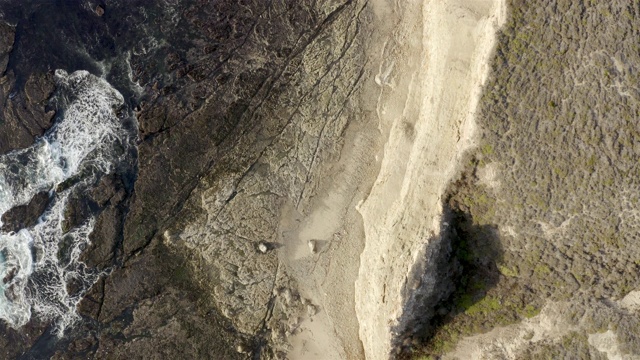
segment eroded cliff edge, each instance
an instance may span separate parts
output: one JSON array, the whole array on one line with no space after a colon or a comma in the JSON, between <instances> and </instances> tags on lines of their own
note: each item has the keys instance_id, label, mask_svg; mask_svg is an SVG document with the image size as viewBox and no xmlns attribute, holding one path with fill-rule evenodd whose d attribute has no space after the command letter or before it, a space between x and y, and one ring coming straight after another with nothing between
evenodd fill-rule
<instances>
[{"instance_id":1,"label":"eroded cliff edge","mask_svg":"<svg viewBox=\"0 0 640 360\"><path fill-rule=\"evenodd\" d=\"M382 28L388 26L388 35L383 40L381 61L376 80L380 88L376 106L380 130L386 140L381 157L381 170L368 198L358 207L363 217L366 237L356 289L356 307L360 324L360 333L368 359L386 359L396 346L396 336L408 330L408 321L418 309L416 302L430 302L434 305L445 298L451 290L450 281L437 272L448 272L432 265L447 253L434 249L441 240L443 196L447 184L459 169L463 152L473 143L475 113L481 88L488 74L488 62L493 49L496 33L507 16L504 1L471 2L463 1L389 3L373 2ZM398 23L382 24L383 19L398 19ZM421 313L426 322L434 314Z\"/></svg>"},{"instance_id":2,"label":"eroded cliff edge","mask_svg":"<svg viewBox=\"0 0 640 360\"><path fill-rule=\"evenodd\" d=\"M470 154L465 169L448 190L447 204L467 215L455 225L467 242L461 252L470 271L464 284L448 302L449 315L442 317L438 330L433 333L423 355L437 356L449 352L444 358L536 359L545 358L635 359L639 355L638 284L638 204L638 91L637 86L639 6L625 1L585 2L545 1L533 2L513 0L509 2L510 11L507 23L501 31L489 78L478 113L479 145ZM499 238L497 254L488 254L487 235Z\"/></svg>"}]
</instances>

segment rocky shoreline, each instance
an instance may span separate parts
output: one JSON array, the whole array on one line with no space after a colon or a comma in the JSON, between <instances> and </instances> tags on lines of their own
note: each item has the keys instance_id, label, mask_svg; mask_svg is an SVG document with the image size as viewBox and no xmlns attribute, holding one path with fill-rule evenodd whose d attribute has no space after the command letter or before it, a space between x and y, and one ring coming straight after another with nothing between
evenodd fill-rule
<instances>
[{"instance_id":1,"label":"rocky shoreline","mask_svg":"<svg viewBox=\"0 0 640 360\"><path fill-rule=\"evenodd\" d=\"M633 67L624 61L634 54L627 34L623 51L612 47L608 33L588 37L579 31L583 25L636 35L634 12L619 4L577 5L551 0L535 5L503 0L472 1L450 0L421 2L374 0L278 1L118 0L45 3L25 0L0 3L0 155L6 157L31 146L62 122L72 101L55 79L80 74L112 87L118 104L102 110L132 136L110 148L109 157L120 159L104 172L85 170L16 204L2 215L0 237L38 226L63 192L87 181L65 199L57 261L68 261L73 235L89 223L93 226L76 259L101 276L87 292L82 281L67 281L65 294L85 294L76 309L80 319L59 338L53 320L35 312L26 325L14 328L0 321L0 357L8 359L74 358L365 359L504 356L512 358L560 354L556 347L594 358L634 355L638 297L629 270L638 267L631 241L635 219L635 93ZM583 106L576 94L596 100L595 89L615 100L616 108L600 102ZM579 203L564 203L585 191L591 215L584 217ZM563 76L577 76L593 85L588 88L562 85ZM601 75L585 70L597 63L607 68ZM555 51L548 59L537 52L548 45ZM529 99L529 83L537 85L537 99ZM598 202L619 210L619 216L608 213ZM544 31L575 34L567 40ZM592 51L582 67L582 48ZM16 274L7 273L2 284L9 284ZM598 45L611 52L610 58L598 52ZM572 64L568 72L555 57ZM10 172L26 165L15 160ZM628 22L611 21L612 12ZM539 69L560 71L557 78ZM566 179L583 187L573 190ZM626 192L613 193L614 183ZM37 280L28 283L37 292Z\"/></svg>"},{"instance_id":2,"label":"rocky shoreline","mask_svg":"<svg viewBox=\"0 0 640 360\"><path fill-rule=\"evenodd\" d=\"M373 213L388 205L378 193L387 169L387 163L410 159L393 142L420 143L438 128L423 129L401 110L421 113L420 104L402 105L403 100L434 89L415 90L423 71L418 57L430 43L414 45L425 16L440 16L437 10L419 6L393 9L381 2L344 1L313 6L256 2L251 4L190 2L164 8L127 3L128 21L119 22L125 3L78 5L82 15L100 24L94 32L118 45L108 52L98 44L75 53L95 58L90 68L111 81L125 96L139 127L135 175L121 170L102 178L88 197L73 200L69 215L76 223L91 213L97 216L90 246L81 257L89 267L107 270L77 308L85 320L58 342L45 332L46 324L39 325L6 356L38 357L55 351L57 358L139 356L144 353L234 358L364 358L382 358L391 353L396 326L382 327L374 319L400 319L407 291L395 286L407 282L402 270L385 281L377 280L370 221L384 218ZM5 104L11 104L11 90L43 109L52 88L45 75L30 75L23 88L11 82L11 74L42 68L43 64L9 66ZM29 114L5 115L2 127L43 117L48 119L21 139L14 130L3 131L14 141L2 142L4 152L27 146L50 125L54 114L36 107ZM13 210L6 218L15 229L39 216L44 202L37 199ZM16 45L21 55L31 47L24 39L37 37L27 21L18 17L17 27L6 26L5 33L24 31ZM415 255L397 257L404 265L385 264L383 269L410 269L419 259ZM372 297L384 286L394 312ZM7 42L4 57L24 61ZM483 18L483 9L471 9L462 15ZM373 327L385 333L373 338L367 329ZM420 249L428 238L413 235ZM50 55L51 67L61 60L55 52ZM404 32L396 32L394 23L406 23ZM118 40L128 26L132 37ZM442 157L441 163L453 164L452 159ZM440 29L429 29L431 39ZM43 11L36 6L27 11Z\"/></svg>"},{"instance_id":3,"label":"rocky shoreline","mask_svg":"<svg viewBox=\"0 0 640 360\"><path fill-rule=\"evenodd\" d=\"M57 341L36 318L21 330L6 329L10 346L2 347L7 358L37 358L54 354L56 358L140 356L144 354L222 358L281 357L280 352L290 350L286 338L278 339L282 324L300 315L315 316L318 304L300 297L293 278L279 268L276 250L277 210L288 201L303 213L316 191L326 158L337 156L343 130L353 116L352 96L363 79L361 39L363 4L353 1L312 5L256 3L251 4L187 2L179 6L149 7L145 2L133 3L116 2L78 4L78 29L63 33L72 39L70 47L44 55L40 63L26 65L24 57L39 38L28 18L38 19L42 11L61 11L38 7L12 8L7 12L18 25L6 27L6 34L19 33L17 43L5 45L8 69L4 74L28 75L29 70L60 65L62 51L71 51L77 57L63 66L85 66L90 57L88 69L109 79L125 95L139 126L136 175L118 171L101 179L89 197L74 199L68 216L83 218L90 213L97 216L90 247L81 255L88 266L109 271L91 289L78 308L84 320ZM236 217L238 230L221 232L207 243L187 237L194 226L209 235L207 222L198 222L205 213L217 214L228 228ZM2 141L4 153L30 145L52 122L30 131L22 140L12 128L2 132L14 142ZM44 107L48 95L34 96L28 80L26 88L8 81L5 105L27 93L27 100ZM23 208L15 208L7 218L15 227L34 221L41 202L35 201ZM35 113L3 118L2 126L20 126L41 116ZM99 25L87 31L105 39L105 44L87 42L81 30L91 20ZM289 167L279 173L268 173L268 163ZM285 311L271 319L277 301L283 302ZM231 244L226 253L215 253L218 243ZM48 25L59 26L59 18L41 24L43 33ZM266 176L275 181L271 185L258 183ZM111 41L115 48L101 48ZM357 348L357 334L350 342ZM131 29L130 39L122 36Z\"/></svg>"}]
</instances>

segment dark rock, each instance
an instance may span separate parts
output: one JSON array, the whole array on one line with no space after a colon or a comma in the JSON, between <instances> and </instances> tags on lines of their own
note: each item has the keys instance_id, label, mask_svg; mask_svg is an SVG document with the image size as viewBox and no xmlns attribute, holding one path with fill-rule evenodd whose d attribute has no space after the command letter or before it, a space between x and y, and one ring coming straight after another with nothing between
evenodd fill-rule
<instances>
[{"instance_id":1,"label":"dark rock","mask_svg":"<svg viewBox=\"0 0 640 360\"><path fill-rule=\"evenodd\" d=\"M92 207L95 206L93 202L83 194L73 193L68 199L67 205L65 209L65 216L62 224L63 232L66 232L86 222L92 214Z\"/></svg>"},{"instance_id":2,"label":"dark rock","mask_svg":"<svg viewBox=\"0 0 640 360\"><path fill-rule=\"evenodd\" d=\"M117 193L123 192L123 185L120 179L114 176L110 175L102 177L102 178L97 186L91 190L91 197L100 207L104 207ZM122 194L116 198L122 198ZM118 201L114 202L117 206Z\"/></svg>"},{"instance_id":3,"label":"dark rock","mask_svg":"<svg viewBox=\"0 0 640 360\"><path fill-rule=\"evenodd\" d=\"M96 220L92 234L90 235L91 243L87 249L81 255L81 260L91 267L105 268L112 265L117 244L120 235L122 231L122 222L123 214L117 207L109 206L102 211Z\"/></svg>"},{"instance_id":4,"label":"dark rock","mask_svg":"<svg viewBox=\"0 0 640 360\"><path fill-rule=\"evenodd\" d=\"M105 332L100 339L99 347L95 353L98 358L106 357L121 358L185 358L240 359L247 358L235 351L232 346L234 340L239 334L224 329L225 324L210 313L206 313L199 309L192 303L184 299L180 292L174 289L168 289L163 294L141 301L131 315L130 324L121 330L117 327L112 328L112 332L120 330L117 336L110 336ZM138 339L135 341L126 341L126 339Z\"/></svg>"},{"instance_id":5,"label":"dark rock","mask_svg":"<svg viewBox=\"0 0 640 360\"><path fill-rule=\"evenodd\" d=\"M42 104L48 99L55 89L51 73L44 74L40 73L34 73L26 80L24 92L27 97L27 101L32 104ZM50 122L49 124L44 124L46 125L50 126Z\"/></svg>"},{"instance_id":6,"label":"dark rock","mask_svg":"<svg viewBox=\"0 0 640 360\"><path fill-rule=\"evenodd\" d=\"M3 227L2 225L2 230L7 232L12 231L16 232L24 228L30 227L36 224L39 218L45 210L49 202L49 195L45 192L41 192L36 194L27 205L23 205L17 206L3 214L2 219Z\"/></svg>"},{"instance_id":7,"label":"dark rock","mask_svg":"<svg viewBox=\"0 0 640 360\"><path fill-rule=\"evenodd\" d=\"M127 266L114 270L112 274L105 280L104 293L104 299L99 320L102 322L111 322L119 316L128 308L140 301L151 296L155 296L160 293L167 279L157 276L162 270L153 257L152 252L145 252L128 262ZM150 251L155 246L155 243L150 246Z\"/></svg>"},{"instance_id":8,"label":"dark rock","mask_svg":"<svg viewBox=\"0 0 640 360\"><path fill-rule=\"evenodd\" d=\"M27 80L23 89L16 89L16 79L13 72L9 71L0 80L0 102L3 106L0 116L0 154L13 150L30 146L34 141L36 137L42 136L51 125L56 112L46 109L47 102L53 91L54 87L53 76L49 73L32 73Z\"/></svg>"},{"instance_id":9,"label":"dark rock","mask_svg":"<svg viewBox=\"0 0 640 360\"><path fill-rule=\"evenodd\" d=\"M127 209L123 206L123 200L127 198L127 193L121 178L115 175L109 175L103 177L97 185L89 193L90 202L99 210L96 218L93 231L90 235L90 243L86 250L81 254L81 260L92 268L106 269L117 261L118 247L122 240L122 232L124 217Z\"/></svg>"},{"instance_id":10,"label":"dark rock","mask_svg":"<svg viewBox=\"0 0 640 360\"><path fill-rule=\"evenodd\" d=\"M67 280L66 288L67 292L70 296L79 296L82 290L83 292L84 288L84 284L81 279L80 279L73 277L71 279Z\"/></svg>"},{"instance_id":11,"label":"dark rock","mask_svg":"<svg viewBox=\"0 0 640 360\"><path fill-rule=\"evenodd\" d=\"M46 325L32 319L27 325L18 330L7 326L4 322L0 322L0 333L3 334L0 338L0 358L5 359L14 359L18 358L23 354L31 347L36 344L38 340L46 330Z\"/></svg>"},{"instance_id":12,"label":"dark rock","mask_svg":"<svg viewBox=\"0 0 640 360\"><path fill-rule=\"evenodd\" d=\"M9 55L13 47L15 36L15 28L8 24L4 22L0 21L0 75L4 76L5 71L9 60Z\"/></svg>"},{"instance_id":13,"label":"dark rock","mask_svg":"<svg viewBox=\"0 0 640 360\"><path fill-rule=\"evenodd\" d=\"M89 290L85 295L78 305L78 312L83 316L85 316L95 320L97 320L100 314L102 304L104 296L104 279L99 279Z\"/></svg>"},{"instance_id":14,"label":"dark rock","mask_svg":"<svg viewBox=\"0 0 640 360\"><path fill-rule=\"evenodd\" d=\"M17 268L12 268L10 272L2 279L2 283L5 284L6 284L12 281L17 274L18 270Z\"/></svg>"}]
</instances>

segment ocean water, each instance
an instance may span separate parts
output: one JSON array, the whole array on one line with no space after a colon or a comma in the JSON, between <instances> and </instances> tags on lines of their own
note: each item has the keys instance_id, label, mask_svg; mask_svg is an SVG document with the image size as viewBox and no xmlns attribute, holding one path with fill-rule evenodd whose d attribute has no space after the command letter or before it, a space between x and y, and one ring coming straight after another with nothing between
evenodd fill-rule
<instances>
[{"instance_id":1,"label":"ocean water","mask_svg":"<svg viewBox=\"0 0 640 360\"><path fill-rule=\"evenodd\" d=\"M120 116L124 105L123 96L106 81L85 71L77 71L70 74L58 69L55 74L58 90L58 116L55 124L30 147L0 156L0 216L15 206L26 204L39 192L49 192L50 204L34 226L12 233L0 232L0 318L16 329L24 325L34 316L45 321L53 321L58 335L80 318L75 309L85 293L102 274L80 262L80 253L90 244L89 235L93 229L95 219L91 216L75 228L65 230L64 219L70 194L83 194L90 190L100 177L111 172L131 154L128 148L132 146L131 131L126 129Z\"/></svg>"}]
</instances>

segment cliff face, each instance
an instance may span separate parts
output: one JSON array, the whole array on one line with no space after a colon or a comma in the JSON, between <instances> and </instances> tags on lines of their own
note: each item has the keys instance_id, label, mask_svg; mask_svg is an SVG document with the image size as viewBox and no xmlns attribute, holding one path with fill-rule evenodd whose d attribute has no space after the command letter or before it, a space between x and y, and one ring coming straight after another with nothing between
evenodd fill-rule
<instances>
[{"instance_id":1,"label":"cliff face","mask_svg":"<svg viewBox=\"0 0 640 360\"><path fill-rule=\"evenodd\" d=\"M360 331L368 359L386 358L394 343L396 332L405 332L414 307L426 300L434 304L446 297L452 285L441 275L447 271L433 266L440 256L447 256L447 249L439 249L442 215L442 197L446 186L457 169L463 151L472 144L474 121L478 95L488 73L487 61L493 46L495 33L506 17L504 5L501 1L477 3L461 1L407 3L393 8L384 2L374 4L382 19L398 19L396 26L389 24L389 32L382 41L382 61L376 79L379 86L377 113L380 128L386 140L381 157L381 168L371 192L359 209L363 217L366 237L356 289L356 307L361 326ZM425 320L434 314L424 313Z\"/></svg>"}]
</instances>

